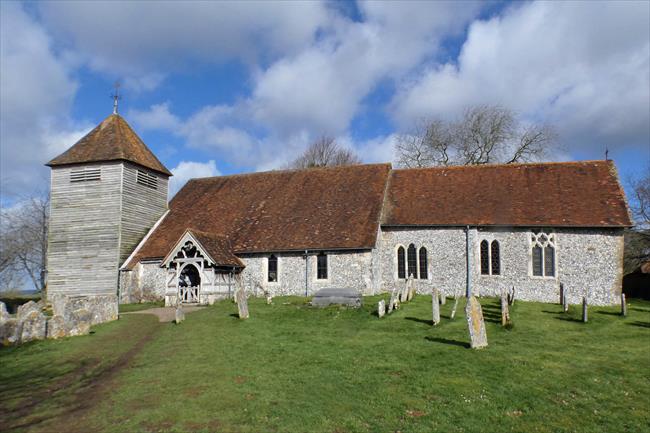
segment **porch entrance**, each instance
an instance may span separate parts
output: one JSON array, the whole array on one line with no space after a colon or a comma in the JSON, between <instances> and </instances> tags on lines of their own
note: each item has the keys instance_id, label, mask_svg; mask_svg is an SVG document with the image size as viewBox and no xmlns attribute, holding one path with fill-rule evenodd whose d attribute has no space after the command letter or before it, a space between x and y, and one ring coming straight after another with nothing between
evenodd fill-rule
<instances>
[{"instance_id":1,"label":"porch entrance","mask_svg":"<svg viewBox=\"0 0 650 433\"><path fill-rule=\"evenodd\" d=\"M181 303L199 303L199 291L201 283L201 277L198 269L193 263L187 263L181 270L178 279L179 297Z\"/></svg>"}]
</instances>

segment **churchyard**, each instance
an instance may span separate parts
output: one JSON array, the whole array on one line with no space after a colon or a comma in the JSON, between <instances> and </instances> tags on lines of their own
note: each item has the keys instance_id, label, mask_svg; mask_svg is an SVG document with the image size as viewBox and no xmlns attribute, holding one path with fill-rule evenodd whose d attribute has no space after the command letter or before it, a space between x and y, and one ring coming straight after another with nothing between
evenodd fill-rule
<instances>
[{"instance_id":1,"label":"churchyard","mask_svg":"<svg viewBox=\"0 0 650 433\"><path fill-rule=\"evenodd\" d=\"M481 298L489 347L470 350L464 298L456 306L453 298L438 307L439 324L432 326L436 308L430 295L418 295L380 319L377 304L391 305L391 296L365 297L363 308L311 308L303 297L276 297L270 306L265 298L248 299L248 320L239 319L237 305L228 300L187 315L181 324L159 323L154 315L125 314L117 321L93 327L90 335L0 348L0 431L225 432L476 432L480 431L573 432L647 432L650 416L650 302L629 300L627 317L620 316L620 307L589 307L589 322L582 323L582 305L571 305L565 313L562 305L515 301L509 310L510 324L502 327L501 298ZM123 306L122 311L135 311L141 306Z\"/></svg>"}]
</instances>

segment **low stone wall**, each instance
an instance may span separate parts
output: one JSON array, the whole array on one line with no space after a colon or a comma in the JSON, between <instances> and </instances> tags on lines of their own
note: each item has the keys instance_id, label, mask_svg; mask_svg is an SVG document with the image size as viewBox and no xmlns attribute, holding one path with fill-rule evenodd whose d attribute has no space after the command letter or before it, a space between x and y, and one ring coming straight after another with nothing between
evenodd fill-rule
<instances>
[{"instance_id":1,"label":"low stone wall","mask_svg":"<svg viewBox=\"0 0 650 433\"><path fill-rule=\"evenodd\" d=\"M19 307L15 315L8 314L5 304L0 301L0 345L17 345L31 341L37 340L62 338L68 336L84 335L89 333L93 315L87 310L83 308L66 310L66 315L56 315L49 317L43 313L44 305L43 301L35 302L31 301Z\"/></svg>"},{"instance_id":2,"label":"low stone wall","mask_svg":"<svg viewBox=\"0 0 650 433\"><path fill-rule=\"evenodd\" d=\"M83 309L88 311L91 316L91 325L117 320L118 316L118 301L116 295L99 295L77 296L54 295L49 299L52 304L54 315L59 315L63 317L68 317L72 312Z\"/></svg>"}]
</instances>

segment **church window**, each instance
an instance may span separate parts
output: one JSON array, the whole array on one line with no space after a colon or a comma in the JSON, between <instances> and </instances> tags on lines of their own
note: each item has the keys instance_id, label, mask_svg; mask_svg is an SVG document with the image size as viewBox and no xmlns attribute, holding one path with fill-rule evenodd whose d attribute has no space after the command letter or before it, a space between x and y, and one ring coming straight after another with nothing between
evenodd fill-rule
<instances>
[{"instance_id":1,"label":"church window","mask_svg":"<svg viewBox=\"0 0 650 433\"><path fill-rule=\"evenodd\" d=\"M489 275L489 245L487 240L483 240L480 245L480 255L481 275Z\"/></svg>"},{"instance_id":2,"label":"church window","mask_svg":"<svg viewBox=\"0 0 650 433\"><path fill-rule=\"evenodd\" d=\"M555 256L556 243L555 242L555 234L540 232L531 233L531 243L532 275L542 277L555 277L556 273Z\"/></svg>"},{"instance_id":3,"label":"church window","mask_svg":"<svg viewBox=\"0 0 650 433\"><path fill-rule=\"evenodd\" d=\"M407 257L408 273L408 277L413 276L413 278L418 278L417 267L417 253L416 248L414 244L410 244L407 250Z\"/></svg>"},{"instance_id":4,"label":"church window","mask_svg":"<svg viewBox=\"0 0 650 433\"><path fill-rule=\"evenodd\" d=\"M278 280L278 260L276 256L275 255L271 255L268 259L268 279L267 277L268 282L277 282Z\"/></svg>"},{"instance_id":5,"label":"church window","mask_svg":"<svg viewBox=\"0 0 650 433\"><path fill-rule=\"evenodd\" d=\"M499 243L494 239L491 244L491 275L500 275L500 252Z\"/></svg>"},{"instance_id":6,"label":"church window","mask_svg":"<svg viewBox=\"0 0 650 433\"><path fill-rule=\"evenodd\" d=\"M136 173L137 183L153 189L157 189L157 180L158 180L157 176L151 173L138 169Z\"/></svg>"},{"instance_id":7,"label":"church window","mask_svg":"<svg viewBox=\"0 0 650 433\"><path fill-rule=\"evenodd\" d=\"M406 268L405 251L404 247L400 246L397 251L397 263L398 275L398 279L405 279L406 277Z\"/></svg>"},{"instance_id":8,"label":"church window","mask_svg":"<svg viewBox=\"0 0 650 433\"><path fill-rule=\"evenodd\" d=\"M70 182L80 182L101 180L101 168L82 168L80 169L75 169L71 170L70 175Z\"/></svg>"},{"instance_id":9,"label":"church window","mask_svg":"<svg viewBox=\"0 0 650 433\"><path fill-rule=\"evenodd\" d=\"M317 279L327 279L328 277L328 264L327 255L322 252L317 255Z\"/></svg>"},{"instance_id":10,"label":"church window","mask_svg":"<svg viewBox=\"0 0 650 433\"><path fill-rule=\"evenodd\" d=\"M428 264L427 251L425 247L421 247L419 251L419 275L420 279L427 279L428 277L428 269L427 271Z\"/></svg>"}]
</instances>

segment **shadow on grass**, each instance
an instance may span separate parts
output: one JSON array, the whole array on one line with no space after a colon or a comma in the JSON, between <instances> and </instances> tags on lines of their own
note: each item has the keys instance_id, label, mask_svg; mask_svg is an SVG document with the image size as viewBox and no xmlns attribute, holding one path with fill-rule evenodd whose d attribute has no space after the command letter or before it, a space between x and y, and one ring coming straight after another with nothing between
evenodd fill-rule
<instances>
[{"instance_id":1,"label":"shadow on grass","mask_svg":"<svg viewBox=\"0 0 650 433\"><path fill-rule=\"evenodd\" d=\"M583 323L582 318L576 318L568 316L556 316L555 318L558 320L566 321L570 322Z\"/></svg>"},{"instance_id":2,"label":"shadow on grass","mask_svg":"<svg viewBox=\"0 0 650 433\"><path fill-rule=\"evenodd\" d=\"M646 309L637 307L631 307L628 309L641 312L650 313L650 309Z\"/></svg>"},{"instance_id":3,"label":"shadow on grass","mask_svg":"<svg viewBox=\"0 0 650 433\"><path fill-rule=\"evenodd\" d=\"M427 320L414 317L406 317L403 319L408 320L414 321L416 322L426 324L430 326L432 326L433 325L432 320Z\"/></svg>"},{"instance_id":4,"label":"shadow on grass","mask_svg":"<svg viewBox=\"0 0 650 433\"><path fill-rule=\"evenodd\" d=\"M620 312L616 312L602 311L598 311L595 313L603 315L616 316L622 316Z\"/></svg>"},{"instance_id":5,"label":"shadow on grass","mask_svg":"<svg viewBox=\"0 0 650 433\"><path fill-rule=\"evenodd\" d=\"M650 322L634 321L636 322L630 322L626 323L627 325L641 327L646 328L650 328Z\"/></svg>"},{"instance_id":6,"label":"shadow on grass","mask_svg":"<svg viewBox=\"0 0 650 433\"><path fill-rule=\"evenodd\" d=\"M457 346L465 348L470 348L470 344L462 341L448 339L436 337L427 336L426 335L425 340L433 342L440 343Z\"/></svg>"}]
</instances>

